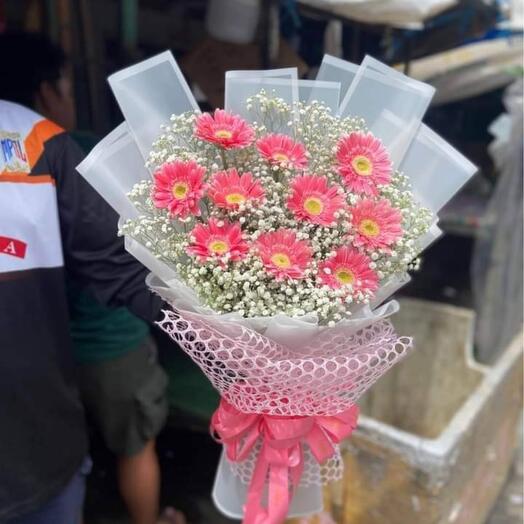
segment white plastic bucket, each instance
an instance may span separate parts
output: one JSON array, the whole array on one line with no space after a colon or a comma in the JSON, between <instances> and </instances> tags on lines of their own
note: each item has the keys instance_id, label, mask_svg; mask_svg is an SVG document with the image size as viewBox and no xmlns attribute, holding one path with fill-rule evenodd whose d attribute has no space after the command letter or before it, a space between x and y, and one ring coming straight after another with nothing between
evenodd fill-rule
<instances>
[{"instance_id":1,"label":"white plastic bucket","mask_svg":"<svg viewBox=\"0 0 524 524\"><path fill-rule=\"evenodd\" d=\"M209 0L206 19L206 27L209 34L215 38L227 42L241 44L247 44L253 42L255 38L259 18L260 8L260 0Z\"/></svg>"}]
</instances>

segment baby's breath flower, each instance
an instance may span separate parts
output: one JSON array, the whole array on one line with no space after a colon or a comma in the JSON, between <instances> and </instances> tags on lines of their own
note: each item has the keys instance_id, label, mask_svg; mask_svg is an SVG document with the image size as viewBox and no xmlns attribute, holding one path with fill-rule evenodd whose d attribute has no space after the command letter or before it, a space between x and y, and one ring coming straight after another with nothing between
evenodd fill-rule
<instances>
[{"instance_id":1,"label":"baby's breath flower","mask_svg":"<svg viewBox=\"0 0 524 524\"><path fill-rule=\"evenodd\" d=\"M234 312L246 317L271 316L280 313L294 317L316 312L321 321L330 326L349 316L356 305L369 303L373 293L362 289L362 281L355 279L348 285L339 288L327 286L321 276L337 278L337 268L321 267L322 263L336 256L340 249L348 246L369 259L368 266L380 283L394 275L419 268L417 242L428 230L434 218L430 211L421 207L414 199L407 178L400 172L394 172L390 184L379 187L378 199L386 199L402 216L402 236L387 248L371 249L356 243L359 233L352 224L351 208L361 200L363 196L348 191L337 171L336 156L339 139L354 132L366 132L365 122L359 118L338 118L319 101L291 106L271 92L263 91L247 99L246 106L257 139L269 133L286 133L305 146L308 163L307 172L324 177L346 201L347 207L334 212L334 221L326 225L319 225L294 217L287 204L291 194L290 181L303 172L285 162L270 164L258 154L256 144L240 149L229 150L224 157L218 148L195 137L194 128L197 113L193 112L172 116L154 143L146 165L153 173L166 162L193 160L206 169L206 183L216 173L224 169L224 159L240 173L250 172L264 189L264 196L256 201L240 200L235 208L227 209L216 205L209 194L201 201L202 216L188 216L184 221L171 216L167 209L156 208L151 197L154 181L144 181L135 185L128 195L139 216L124 223L118 233L130 236L148 248L154 256L175 270L180 279L196 292L202 303L219 313ZM257 249L257 242L261 235L283 229L293 230L298 241L307 242L311 253L311 260L301 277L278 280L269 272ZM192 229L199 223L207 223L213 217L219 227L235 222L241 226L243 239L249 246L247 253L238 259L227 251L205 260L187 254L188 247L197 241ZM215 238L215 249L227 249Z\"/></svg>"}]
</instances>

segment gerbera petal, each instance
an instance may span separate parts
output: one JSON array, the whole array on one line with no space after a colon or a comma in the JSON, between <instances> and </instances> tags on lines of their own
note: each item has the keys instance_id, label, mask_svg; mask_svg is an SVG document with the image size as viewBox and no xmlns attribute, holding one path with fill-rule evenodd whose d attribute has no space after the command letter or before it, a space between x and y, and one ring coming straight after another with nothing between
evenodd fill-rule
<instances>
[{"instance_id":1,"label":"gerbera petal","mask_svg":"<svg viewBox=\"0 0 524 524\"><path fill-rule=\"evenodd\" d=\"M337 250L334 256L319 264L318 273L318 279L320 283L335 289L346 287L351 291L356 292L361 292L370 295L378 289L378 276L370 267L371 260L370 258L351 247L342 247Z\"/></svg>"},{"instance_id":2,"label":"gerbera petal","mask_svg":"<svg viewBox=\"0 0 524 524\"><path fill-rule=\"evenodd\" d=\"M304 272L311 260L311 250L308 242L297 239L296 234L291 230L281 229L274 232L261 234L257 239L256 246L259 255L267 272L271 274L278 280L289 278L292 279L298 279L304 277Z\"/></svg>"},{"instance_id":3,"label":"gerbera petal","mask_svg":"<svg viewBox=\"0 0 524 524\"><path fill-rule=\"evenodd\" d=\"M345 199L336 186L328 186L327 178L323 176L311 175L301 175L293 179L290 184L291 190L291 194L287 202L288 207L293 213L297 219L325 226L329 226L337 220L335 214L345 206Z\"/></svg>"},{"instance_id":4,"label":"gerbera petal","mask_svg":"<svg viewBox=\"0 0 524 524\"><path fill-rule=\"evenodd\" d=\"M282 134L268 134L258 140L256 145L259 152L269 163L276 165L280 165L297 169L304 169L307 165L307 157L305 147L300 143L293 141L289 136Z\"/></svg>"},{"instance_id":5,"label":"gerbera petal","mask_svg":"<svg viewBox=\"0 0 524 524\"><path fill-rule=\"evenodd\" d=\"M164 164L161 168L154 173L154 182L151 196L155 207L167 209L171 215L183 218L189 215L200 216L200 211L199 202L203 195L206 188L203 179L205 172L205 168L192 161L176 161Z\"/></svg>"},{"instance_id":6,"label":"gerbera petal","mask_svg":"<svg viewBox=\"0 0 524 524\"><path fill-rule=\"evenodd\" d=\"M260 182L254 178L252 174L248 172L240 175L235 168L225 171L221 171L214 174L210 182L210 187L208 193L213 203L219 207L229 209L237 209L241 203L248 201L259 200L263 198L264 194L264 190Z\"/></svg>"},{"instance_id":7,"label":"gerbera petal","mask_svg":"<svg viewBox=\"0 0 524 524\"><path fill-rule=\"evenodd\" d=\"M218 146L224 149L229 149L246 147L253 142L255 135L253 130L246 121L236 115L233 115L224 110L216 109L213 116L208 113L204 113L197 118L195 126L195 136L202 140L213 143Z\"/></svg>"},{"instance_id":8,"label":"gerbera petal","mask_svg":"<svg viewBox=\"0 0 524 524\"><path fill-rule=\"evenodd\" d=\"M363 246L370 249L375 249L379 248L386 249L396 242L403 235L402 224L402 213L397 209L392 207L388 200L384 199L376 201L368 199L363 199L350 209L352 218L351 220L355 235L355 244L358 246Z\"/></svg>"},{"instance_id":9,"label":"gerbera petal","mask_svg":"<svg viewBox=\"0 0 524 524\"><path fill-rule=\"evenodd\" d=\"M197 257L200 261L204 261L215 258L221 259L226 256L233 261L238 261L245 257L249 249L248 244L242 238L241 227L239 223L220 222L212 217L207 224L197 224L192 231L190 235L192 242L187 249L187 253Z\"/></svg>"},{"instance_id":10,"label":"gerbera petal","mask_svg":"<svg viewBox=\"0 0 524 524\"><path fill-rule=\"evenodd\" d=\"M353 192L370 195L378 195L378 186L390 184L392 167L388 152L380 140L375 137L370 133L366 134L355 132L341 139L337 146L337 168L347 188Z\"/></svg>"}]
</instances>

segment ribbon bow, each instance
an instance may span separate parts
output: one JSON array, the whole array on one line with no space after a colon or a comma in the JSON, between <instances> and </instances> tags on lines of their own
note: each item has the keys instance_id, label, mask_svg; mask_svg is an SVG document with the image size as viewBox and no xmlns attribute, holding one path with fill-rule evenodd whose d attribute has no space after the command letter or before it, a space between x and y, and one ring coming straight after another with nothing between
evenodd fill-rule
<instances>
[{"instance_id":1,"label":"ribbon bow","mask_svg":"<svg viewBox=\"0 0 524 524\"><path fill-rule=\"evenodd\" d=\"M357 425L358 407L353 405L345 411L334 416L290 417L243 413L223 399L213 415L211 423L211 432L218 436L217 440L225 446L227 458L233 462L243 462L248 456L258 439L262 439L262 447L258 457L248 491L243 524L278 524L284 521L288 512L290 501L289 479L294 487L298 486L303 470L303 444L307 444L318 463L322 464L335 453L334 444L349 436ZM266 479L268 479L268 499L267 508L263 508L262 501Z\"/></svg>"}]
</instances>

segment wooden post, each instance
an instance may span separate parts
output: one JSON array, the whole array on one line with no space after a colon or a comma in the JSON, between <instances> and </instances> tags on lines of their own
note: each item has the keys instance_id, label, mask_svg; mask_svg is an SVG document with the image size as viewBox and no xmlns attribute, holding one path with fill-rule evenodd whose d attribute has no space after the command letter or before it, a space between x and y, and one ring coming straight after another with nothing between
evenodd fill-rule
<instances>
[{"instance_id":1,"label":"wooden post","mask_svg":"<svg viewBox=\"0 0 524 524\"><path fill-rule=\"evenodd\" d=\"M122 46L131 57L136 54L138 39L138 15L139 5L138 0L121 0L121 36Z\"/></svg>"},{"instance_id":2,"label":"wooden post","mask_svg":"<svg viewBox=\"0 0 524 524\"><path fill-rule=\"evenodd\" d=\"M261 63L263 69L271 68L278 54L280 37L279 22L279 3L275 0L262 0L262 5L260 17L260 41Z\"/></svg>"},{"instance_id":3,"label":"wooden post","mask_svg":"<svg viewBox=\"0 0 524 524\"><path fill-rule=\"evenodd\" d=\"M106 106L106 99L103 92L106 88L104 76L104 58L102 36L100 31L93 21L92 3L88 0L79 0L80 8L80 17L82 29L82 46L86 71L88 95L90 110L90 117L93 130L98 133L102 133L106 131L108 126Z\"/></svg>"}]
</instances>

